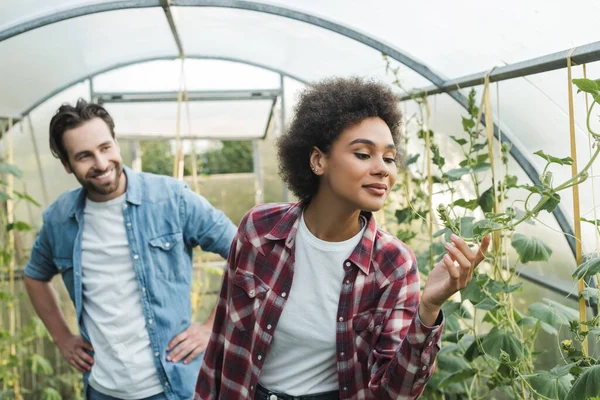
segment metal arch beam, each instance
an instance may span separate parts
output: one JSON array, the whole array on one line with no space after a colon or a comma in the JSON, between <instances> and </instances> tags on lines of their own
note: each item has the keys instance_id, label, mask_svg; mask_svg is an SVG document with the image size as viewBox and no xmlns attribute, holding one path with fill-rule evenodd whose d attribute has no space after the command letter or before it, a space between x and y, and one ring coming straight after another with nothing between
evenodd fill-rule
<instances>
[{"instance_id":1,"label":"metal arch beam","mask_svg":"<svg viewBox=\"0 0 600 400\"><path fill-rule=\"evenodd\" d=\"M442 77L432 71L428 67L412 58L393 46L368 36L356 30L334 22L312 15L274 5L260 4L244 0L171 0L171 6L217 7L242 9L270 14L288 18L311 24L348 37L388 55L430 81L436 86L441 86L445 81ZM494 123L494 136L502 141L511 144L511 155L523 169L531 180L535 183L540 183L539 174L535 167L525 158L523 154L505 135L499 136L498 127ZM573 238L573 231L561 208L556 208L553 213L559 225L563 231L573 254L575 254L575 242ZM463 107L467 109L467 98L459 92L452 92L448 94Z\"/></svg>"},{"instance_id":2,"label":"metal arch beam","mask_svg":"<svg viewBox=\"0 0 600 400\"><path fill-rule=\"evenodd\" d=\"M155 61L173 61L179 59L177 55L168 56L145 58L116 64L76 79L58 88L37 101L21 113L23 116L27 115L33 110L51 98L65 90L75 85L102 74L107 73L122 68L138 64ZM280 70L258 63L250 62L232 57L212 56L190 55L185 59L206 60L213 60L233 62L260 68L288 77L304 84L309 84L306 80L295 75L286 73Z\"/></svg>"},{"instance_id":3,"label":"metal arch beam","mask_svg":"<svg viewBox=\"0 0 600 400\"><path fill-rule=\"evenodd\" d=\"M437 86L441 86L446 80L432 71L426 66L407 55L395 47L346 26L309 14L274 5L262 4L244 0L171 0L170 6L215 7L240 9L270 14L292 19L317 26L355 40L390 56L430 81ZM122 9L156 7L161 6L160 0L128 0L130 1L114 2L84 6L52 14L29 21L23 23L0 32L0 41L36 28L64 20L95 13ZM537 170L523 155L516 147L512 145L511 154L531 179L535 182L539 181ZM565 233L568 242L574 254L574 241L569 239L569 233L573 232L568 221L558 207L554 212L555 217ZM457 92L453 92L449 95L465 108L467 102L465 96ZM498 138L498 128L494 124L494 136ZM511 143L504 134L501 141ZM89 78L85 77L73 82L75 84ZM42 102L38 102L35 106L28 109L26 114ZM56 94L65 89L66 87L54 92Z\"/></svg>"},{"instance_id":4,"label":"metal arch beam","mask_svg":"<svg viewBox=\"0 0 600 400\"><path fill-rule=\"evenodd\" d=\"M254 11L293 19L323 28L350 38L389 55L401 63L412 69L436 85L441 84L444 80L426 66L412 58L390 44L385 43L381 40L375 39L352 28L309 14L278 6L258 3L245 0L171 0L167 3L172 7L180 6L230 8ZM6 29L0 32L0 42L20 34L45 26L62 21L92 14L110 11L141 8L162 7L165 0L125 0L123 1L113 1L97 4L87 5L61 11L30 20Z\"/></svg>"},{"instance_id":5,"label":"metal arch beam","mask_svg":"<svg viewBox=\"0 0 600 400\"><path fill-rule=\"evenodd\" d=\"M8 28L0 32L0 42L29 31L58 22L83 16L103 12L130 9L160 7L160 0L125 0L123 1L109 1L101 3L77 7L52 13L36 18L24 22Z\"/></svg>"},{"instance_id":6,"label":"metal arch beam","mask_svg":"<svg viewBox=\"0 0 600 400\"><path fill-rule=\"evenodd\" d=\"M170 4L169 0L160 0L160 2L168 22L177 47L178 49L180 58L184 58L185 55L182 43L177 29L176 24L170 9Z\"/></svg>"}]
</instances>

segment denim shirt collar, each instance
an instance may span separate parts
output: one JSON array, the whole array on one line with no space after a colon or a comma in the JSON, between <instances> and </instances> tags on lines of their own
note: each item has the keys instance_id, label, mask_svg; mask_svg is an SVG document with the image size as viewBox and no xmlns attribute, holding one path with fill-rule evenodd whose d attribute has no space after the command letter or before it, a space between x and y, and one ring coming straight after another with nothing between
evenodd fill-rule
<instances>
[{"instance_id":1,"label":"denim shirt collar","mask_svg":"<svg viewBox=\"0 0 600 400\"><path fill-rule=\"evenodd\" d=\"M139 205L141 204L142 196L142 186L139 175L123 164L123 171L125 174L127 179L126 196L126 201L132 204ZM79 219L80 216L85 206L85 201L87 194L87 192L82 186L76 190L76 196L69 213L70 217Z\"/></svg>"}]
</instances>

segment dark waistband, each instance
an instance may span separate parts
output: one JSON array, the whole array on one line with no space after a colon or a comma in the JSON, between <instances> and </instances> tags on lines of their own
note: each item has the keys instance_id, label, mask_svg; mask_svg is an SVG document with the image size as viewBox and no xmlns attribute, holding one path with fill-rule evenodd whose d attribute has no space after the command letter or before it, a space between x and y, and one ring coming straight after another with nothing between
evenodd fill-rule
<instances>
[{"instance_id":1,"label":"dark waistband","mask_svg":"<svg viewBox=\"0 0 600 400\"><path fill-rule=\"evenodd\" d=\"M255 400L339 400L339 391L333 391L308 395L298 396L292 396L281 393L271 391L258 384L255 394Z\"/></svg>"}]
</instances>

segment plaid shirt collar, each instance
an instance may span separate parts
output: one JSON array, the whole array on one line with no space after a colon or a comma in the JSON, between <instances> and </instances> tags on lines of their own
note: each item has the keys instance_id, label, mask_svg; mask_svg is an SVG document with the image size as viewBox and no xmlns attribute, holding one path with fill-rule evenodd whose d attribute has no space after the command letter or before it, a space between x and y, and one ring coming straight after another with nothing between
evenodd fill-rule
<instances>
[{"instance_id":1,"label":"plaid shirt collar","mask_svg":"<svg viewBox=\"0 0 600 400\"><path fill-rule=\"evenodd\" d=\"M292 250L294 246L296 234L303 211L306 207L308 203L298 202L292 206L267 235L264 236L264 241L259 237L250 238L251 243L256 247L260 247L268 241L274 241L285 240L285 245L288 249ZM375 220L371 212L361 211L361 215L365 217L367 225L361 240L349 258L349 261L355 265L367 276L370 270L372 255L377 228Z\"/></svg>"}]
</instances>

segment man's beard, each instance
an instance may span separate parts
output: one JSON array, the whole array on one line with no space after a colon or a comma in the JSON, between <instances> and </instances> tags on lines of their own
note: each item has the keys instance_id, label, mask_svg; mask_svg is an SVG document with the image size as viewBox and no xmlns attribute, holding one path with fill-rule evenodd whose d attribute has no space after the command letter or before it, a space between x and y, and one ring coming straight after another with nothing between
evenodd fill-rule
<instances>
[{"instance_id":1,"label":"man's beard","mask_svg":"<svg viewBox=\"0 0 600 400\"><path fill-rule=\"evenodd\" d=\"M101 195L107 195L112 193L118 189L120 181L123 171L122 165L115 162L112 162L110 167L103 171L94 171L94 174L100 175L110 169L114 169L115 173L115 179L102 185L98 185L94 184L91 180L85 178L81 179L78 176L77 178L80 183L88 192L92 192Z\"/></svg>"}]
</instances>

